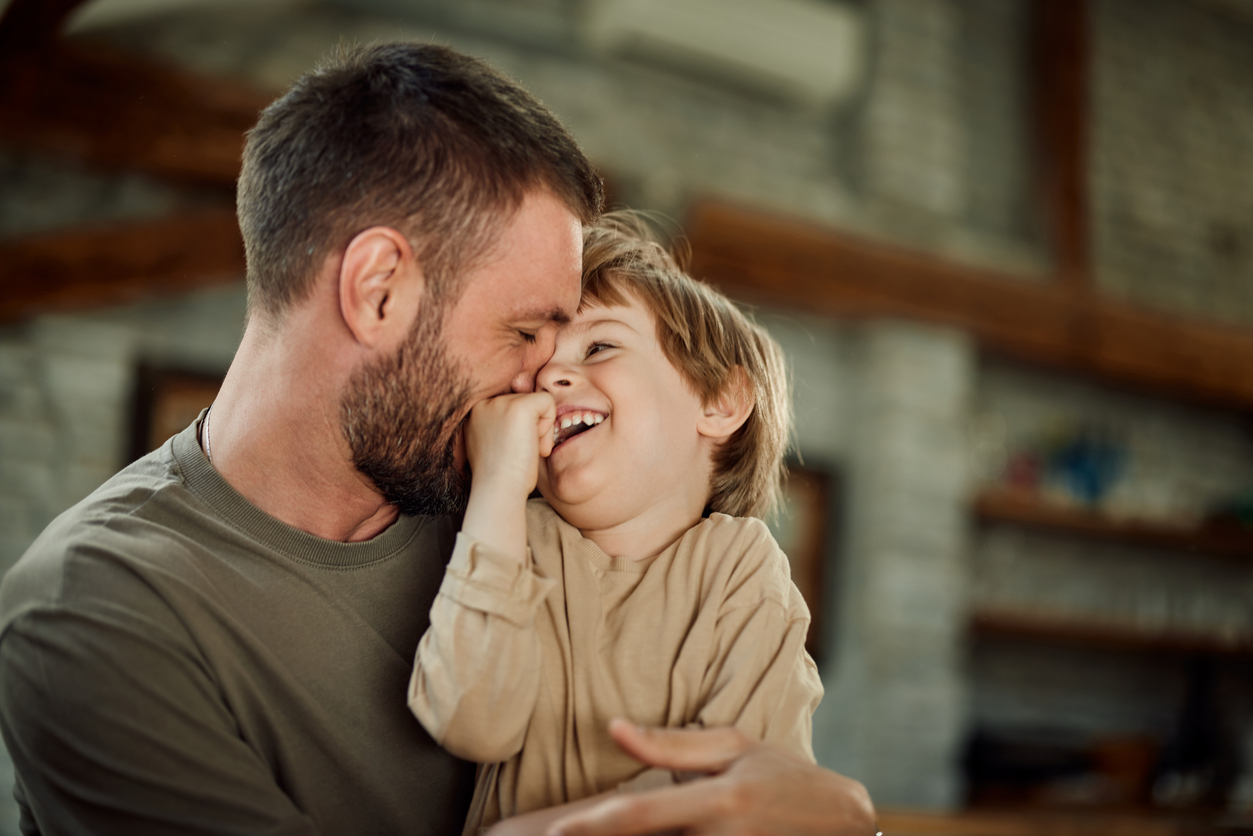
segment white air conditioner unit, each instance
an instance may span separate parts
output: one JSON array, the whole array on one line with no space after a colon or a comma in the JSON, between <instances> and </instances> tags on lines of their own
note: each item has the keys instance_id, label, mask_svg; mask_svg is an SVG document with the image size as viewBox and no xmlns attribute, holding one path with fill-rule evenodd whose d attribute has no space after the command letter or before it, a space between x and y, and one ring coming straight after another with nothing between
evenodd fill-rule
<instances>
[{"instance_id":1,"label":"white air conditioner unit","mask_svg":"<svg viewBox=\"0 0 1253 836\"><path fill-rule=\"evenodd\" d=\"M230 6L223 0L90 0L75 9L68 20L66 30L70 34L76 34L98 28L129 23L155 15L207 6ZM291 0L250 0L251 5L266 4L272 5L278 2L291 2Z\"/></svg>"},{"instance_id":2,"label":"white air conditioner unit","mask_svg":"<svg viewBox=\"0 0 1253 836\"><path fill-rule=\"evenodd\" d=\"M866 61L866 32L862 13L851 6L829 0L588 0L585 33L591 47L603 52L658 63L705 77L711 77L808 107L823 108L836 105L852 96L860 86Z\"/></svg>"}]
</instances>

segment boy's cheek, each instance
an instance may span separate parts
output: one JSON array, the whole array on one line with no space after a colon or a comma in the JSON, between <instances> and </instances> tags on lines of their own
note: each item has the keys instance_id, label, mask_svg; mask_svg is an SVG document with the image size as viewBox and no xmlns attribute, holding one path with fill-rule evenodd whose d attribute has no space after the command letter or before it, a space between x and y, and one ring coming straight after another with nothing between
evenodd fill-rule
<instances>
[{"instance_id":1,"label":"boy's cheek","mask_svg":"<svg viewBox=\"0 0 1253 836\"><path fill-rule=\"evenodd\" d=\"M548 469L549 463L547 458L541 458L539 462L537 476L537 489L546 496L550 494L550 484Z\"/></svg>"}]
</instances>

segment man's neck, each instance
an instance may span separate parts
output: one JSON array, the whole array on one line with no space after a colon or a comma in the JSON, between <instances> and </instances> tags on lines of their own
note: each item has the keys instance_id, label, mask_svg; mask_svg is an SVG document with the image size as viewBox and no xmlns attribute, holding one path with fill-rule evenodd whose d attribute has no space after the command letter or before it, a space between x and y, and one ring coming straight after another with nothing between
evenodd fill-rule
<instances>
[{"instance_id":1,"label":"man's neck","mask_svg":"<svg viewBox=\"0 0 1253 836\"><path fill-rule=\"evenodd\" d=\"M334 368L334 358L319 350L316 340L299 338L315 330L290 326L277 335L249 326L211 412L209 443L214 467L235 489L260 510L292 526L325 539L346 542L364 541L379 534L399 518L397 511L352 464L350 452L339 425L337 383L342 370Z\"/></svg>"}]
</instances>

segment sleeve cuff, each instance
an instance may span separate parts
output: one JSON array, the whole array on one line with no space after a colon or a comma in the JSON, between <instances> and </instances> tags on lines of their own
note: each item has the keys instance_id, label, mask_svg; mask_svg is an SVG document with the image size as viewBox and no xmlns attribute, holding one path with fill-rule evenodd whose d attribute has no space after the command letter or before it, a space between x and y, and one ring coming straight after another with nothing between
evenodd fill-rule
<instances>
[{"instance_id":1,"label":"sleeve cuff","mask_svg":"<svg viewBox=\"0 0 1253 836\"><path fill-rule=\"evenodd\" d=\"M620 793L634 793L647 792L672 786L678 783L675 774L668 770L657 768L651 768L644 771L627 781L618 784L616 790Z\"/></svg>"},{"instance_id":2,"label":"sleeve cuff","mask_svg":"<svg viewBox=\"0 0 1253 836\"><path fill-rule=\"evenodd\" d=\"M500 617L520 627L529 627L544 598L557 584L556 580L536 575L529 547L525 564L484 547L462 533L458 533L453 554L440 589L440 594L448 597L461 606Z\"/></svg>"}]
</instances>

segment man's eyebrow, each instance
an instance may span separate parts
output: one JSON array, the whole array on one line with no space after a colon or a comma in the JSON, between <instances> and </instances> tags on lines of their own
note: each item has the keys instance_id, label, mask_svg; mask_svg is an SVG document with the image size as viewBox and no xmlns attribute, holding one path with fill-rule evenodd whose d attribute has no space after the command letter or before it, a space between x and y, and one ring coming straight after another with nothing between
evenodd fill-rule
<instances>
[{"instance_id":1,"label":"man's eyebrow","mask_svg":"<svg viewBox=\"0 0 1253 836\"><path fill-rule=\"evenodd\" d=\"M572 319L570 313L555 306L550 308L527 311L517 314L514 319L520 322L551 322L558 325L564 325Z\"/></svg>"}]
</instances>

